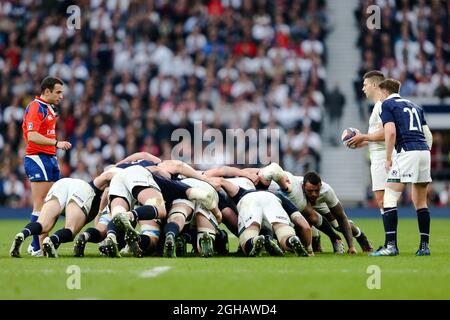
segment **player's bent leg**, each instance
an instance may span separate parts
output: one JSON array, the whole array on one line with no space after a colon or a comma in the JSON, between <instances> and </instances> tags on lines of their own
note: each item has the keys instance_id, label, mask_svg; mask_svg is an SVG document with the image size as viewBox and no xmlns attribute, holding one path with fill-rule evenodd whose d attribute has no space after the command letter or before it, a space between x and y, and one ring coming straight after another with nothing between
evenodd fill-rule
<instances>
[{"instance_id":1,"label":"player's bent leg","mask_svg":"<svg viewBox=\"0 0 450 320\"><path fill-rule=\"evenodd\" d=\"M70 201L66 207L66 213L65 228L70 230L74 234L72 235L77 235L81 230L86 223L86 217L87 219L86 213L75 203L76 202Z\"/></svg>"},{"instance_id":2,"label":"player's bent leg","mask_svg":"<svg viewBox=\"0 0 450 320\"><path fill-rule=\"evenodd\" d=\"M298 234L303 245L306 249L308 253L310 256L314 255L312 245L312 232L311 227L304 217L298 212L295 213L290 216L292 217L290 217L295 226L296 234Z\"/></svg>"},{"instance_id":3,"label":"player's bent leg","mask_svg":"<svg viewBox=\"0 0 450 320\"><path fill-rule=\"evenodd\" d=\"M384 207L382 216L385 233L385 244L379 247L376 251L369 254L369 256L394 256L399 254L397 243L397 227L398 223L397 208L397 204L402 192L404 188L404 184L395 182L388 182L385 189L383 203L384 201Z\"/></svg>"},{"instance_id":4,"label":"player's bent leg","mask_svg":"<svg viewBox=\"0 0 450 320\"><path fill-rule=\"evenodd\" d=\"M224 208L222 211L222 222L228 229L232 233L237 237L238 237L238 215L230 208Z\"/></svg>"},{"instance_id":5,"label":"player's bent leg","mask_svg":"<svg viewBox=\"0 0 450 320\"><path fill-rule=\"evenodd\" d=\"M44 251L48 257L58 257L57 250L60 244L73 241L74 235L79 232L84 225L86 221L86 216L82 209L75 202L71 201L66 206L66 217L65 228L58 230L51 236L44 239L43 246Z\"/></svg>"},{"instance_id":6,"label":"player's bent leg","mask_svg":"<svg viewBox=\"0 0 450 320\"><path fill-rule=\"evenodd\" d=\"M163 219L165 218L167 214L166 212L164 200L162 195L160 191L154 188L150 187L148 188L142 189L136 196L136 198L139 202L146 206L154 206L154 207L157 211L157 217L155 218Z\"/></svg>"},{"instance_id":7,"label":"player's bent leg","mask_svg":"<svg viewBox=\"0 0 450 320\"><path fill-rule=\"evenodd\" d=\"M309 223L317 229L323 232L329 237L332 244L334 253L341 254L345 253L344 243L343 243L341 238L337 235L328 221L328 220L324 218L314 210L304 210L302 213Z\"/></svg>"},{"instance_id":8,"label":"player's bent leg","mask_svg":"<svg viewBox=\"0 0 450 320\"><path fill-rule=\"evenodd\" d=\"M202 257L210 257L214 255L214 245L216 234L215 228L212 224L206 217L201 214L196 213L197 235L197 247L198 251Z\"/></svg>"},{"instance_id":9,"label":"player's bent leg","mask_svg":"<svg viewBox=\"0 0 450 320\"><path fill-rule=\"evenodd\" d=\"M384 190L378 190L374 191L375 198L379 209L382 210L383 210L384 206Z\"/></svg>"},{"instance_id":10,"label":"player's bent leg","mask_svg":"<svg viewBox=\"0 0 450 320\"><path fill-rule=\"evenodd\" d=\"M182 230L187 219L191 217L193 211L191 207L186 204L182 203L174 204L169 212L167 223L164 227L165 240L164 247L164 256L172 258L176 256L176 238L180 231Z\"/></svg>"},{"instance_id":11,"label":"player's bent leg","mask_svg":"<svg viewBox=\"0 0 450 320\"><path fill-rule=\"evenodd\" d=\"M48 201L45 204L43 208L43 213L36 222L31 222L25 226L23 230L16 235L10 249L9 253L11 257L20 257L22 245L26 238L31 235L36 236L41 234L45 231L46 233L53 228L62 209L60 205L58 200L55 198Z\"/></svg>"},{"instance_id":12,"label":"player's bent leg","mask_svg":"<svg viewBox=\"0 0 450 320\"><path fill-rule=\"evenodd\" d=\"M74 246L74 257L83 257L85 248L87 242L98 243L105 239L107 232L107 226L99 223L97 228L92 228L92 227L87 229L83 232L77 235L75 239Z\"/></svg>"},{"instance_id":13,"label":"player's bent leg","mask_svg":"<svg viewBox=\"0 0 450 320\"><path fill-rule=\"evenodd\" d=\"M429 247L430 229L430 213L428 208L427 199L427 195L428 183L417 183L412 185L412 198L414 205L416 209L419 229L420 235L420 241L419 248L416 253L416 256L427 256L431 255Z\"/></svg>"},{"instance_id":14,"label":"player's bent leg","mask_svg":"<svg viewBox=\"0 0 450 320\"><path fill-rule=\"evenodd\" d=\"M253 223L241 233L239 237L239 242L243 252L248 256L252 257L255 256L259 256L264 246L264 235L259 235L260 229L260 225L256 223Z\"/></svg>"},{"instance_id":15,"label":"player's bent leg","mask_svg":"<svg viewBox=\"0 0 450 320\"><path fill-rule=\"evenodd\" d=\"M295 230L290 226L285 224L279 223L274 223L273 228L278 239L283 249L287 251L291 251L295 252L299 256L308 256L307 251L303 247L299 238L295 234Z\"/></svg>"},{"instance_id":16,"label":"player's bent leg","mask_svg":"<svg viewBox=\"0 0 450 320\"><path fill-rule=\"evenodd\" d=\"M41 234L47 234L54 226L55 225L58 218L63 209L63 208L57 198L52 198L52 199L48 201L43 205L41 213L37 221L37 222L41 224L42 228Z\"/></svg>"}]
</instances>

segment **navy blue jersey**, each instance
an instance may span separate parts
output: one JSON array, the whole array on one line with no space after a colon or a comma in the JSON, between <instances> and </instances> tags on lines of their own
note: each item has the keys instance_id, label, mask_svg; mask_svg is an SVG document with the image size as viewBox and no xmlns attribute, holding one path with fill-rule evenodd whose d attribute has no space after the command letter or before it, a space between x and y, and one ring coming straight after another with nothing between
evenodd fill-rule
<instances>
[{"instance_id":1,"label":"navy blue jersey","mask_svg":"<svg viewBox=\"0 0 450 320\"><path fill-rule=\"evenodd\" d=\"M294 212L295 212L299 211L297 207L286 197L280 192L273 192L281 201L283 208L290 217Z\"/></svg>"},{"instance_id":2,"label":"navy blue jersey","mask_svg":"<svg viewBox=\"0 0 450 320\"><path fill-rule=\"evenodd\" d=\"M222 210L228 208L232 209L237 215L238 211L235 204L228 195L227 193L221 190L221 191L218 192L217 191L219 200L218 205L219 210Z\"/></svg>"},{"instance_id":3,"label":"navy blue jersey","mask_svg":"<svg viewBox=\"0 0 450 320\"><path fill-rule=\"evenodd\" d=\"M239 201L246 195L253 192L257 192L257 190L247 190L241 187L239 187L239 190L236 195L231 198L234 202L234 203L238 204Z\"/></svg>"},{"instance_id":4,"label":"navy blue jersey","mask_svg":"<svg viewBox=\"0 0 450 320\"><path fill-rule=\"evenodd\" d=\"M423 131L423 126L427 124L425 120L423 108L408 100L402 98L398 95L392 95L382 103L382 111L380 115L384 126L387 123L391 122L395 123L396 131L396 139L395 148L398 153L403 149L404 151L421 150L429 150Z\"/></svg>"},{"instance_id":5,"label":"navy blue jersey","mask_svg":"<svg viewBox=\"0 0 450 320\"><path fill-rule=\"evenodd\" d=\"M171 205L172 202L177 199L188 199L186 192L191 187L183 182L174 180L168 179L157 174L153 173L153 178L160 188L164 199L167 205Z\"/></svg>"},{"instance_id":6,"label":"navy blue jersey","mask_svg":"<svg viewBox=\"0 0 450 320\"><path fill-rule=\"evenodd\" d=\"M128 162L117 165L116 167L123 169L133 166L138 165L144 167L152 166L156 166L157 164L151 161L143 160L138 160L136 161Z\"/></svg>"}]
</instances>

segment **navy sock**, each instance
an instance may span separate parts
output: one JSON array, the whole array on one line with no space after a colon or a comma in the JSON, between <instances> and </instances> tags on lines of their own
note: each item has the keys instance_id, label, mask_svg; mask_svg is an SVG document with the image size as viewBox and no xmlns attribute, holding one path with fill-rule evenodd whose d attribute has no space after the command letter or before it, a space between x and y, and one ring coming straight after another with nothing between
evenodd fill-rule
<instances>
[{"instance_id":1,"label":"navy sock","mask_svg":"<svg viewBox=\"0 0 450 320\"><path fill-rule=\"evenodd\" d=\"M166 224L164 228L164 232L166 235L166 236L170 233L172 233L174 237L179 233L179 226L174 222L170 222Z\"/></svg>"},{"instance_id":2,"label":"navy sock","mask_svg":"<svg viewBox=\"0 0 450 320\"><path fill-rule=\"evenodd\" d=\"M157 218L158 216L158 211L156 207L151 205L145 205L132 210L132 212L135 218L135 220L152 220Z\"/></svg>"},{"instance_id":3,"label":"navy sock","mask_svg":"<svg viewBox=\"0 0 450 320\"><path fill-rule=\"evenodd\" d=\"M42 231L42 226L40 223L36 222L30 222L30 223L26 225L22 232L23 233L25 238L26 238L31 235L40 235ZM34 250L34 247L33 248Z\"/></svg>"},{"instance_id":4,"label":"navy sock","mask_svg":"<svg viewBox=\"0 0 450 320\"><path fill-rule=\"evenodd\" d=\"M262 226L260 232L260 234L265 236L265 237L267 236L271 238L269 239L273 239L273 233L272 229L270 229L264 226Z\"/></svg>"},{"instance_id":5,"label":"navy sock","mask_svg":"<svg viewBox=\"0 0 450 320\"><path fill-rule=\"evenodd\" d=\"M124 232L117 227L113 222L112 219L108 224L108 229L107 234L114 234L116 237L117 242L119 250L124 247L125 247L126 244L124 238Z\"/></svg>"},{"instance_id":6,"label":"navy sock","mask_svg":"<svg viewBox=\"0 0 450 320\"><path fill-rule=\"evenodd\" d=\"M51 240L55 246L56 247L63 243L70 242L73 240L73 234L71 230L66 228L56 231L50 238Z\"/></svg>"},{"instance_id":7,"label":"navy sock","mask_svg":"<svg viewBox=\"0 0 450 320\"><path fill-rule=\"evenodd\" d=\"M397 231L398 221L397 208L395 207L393 208L384 208L384 212L382 216L383 217L383 221L385 232L385 246L390 245L397 247Z\"/></svg>"},{"instance_id":8,"label":"navy sock","mask_svg":"<svg viewBox=\"0 0 450 320\"><path fill-rule=\"evenodd\" d=\"M40 249L39 235L37 234L38 235L33 235L33 239L31 244L33 248L34 252L35 251L41 250ZM37 221L39 217L40 216L34 215L32 213L31 217L30 222L37 222Z\"/></svg>"},{"instance_id":9,"label":"navy sock","mask_svg":"<svg viewBox=\"0 0 450 320\"><path fill-rule=\"evenodd\" d=\"M103 239L102 235L101 235L99 230L91 227L85 230L84 233L87 233L89 236L87 242L98 243L102 241Z\"/></svg>"},{"instance_id":10,"label":"navy sock","mask_svg":"<svg viewBox=\"0 0 450 320\"><path fill-rule=\"evenodd\" d=\"M117 235L119 230L118 231L118 227L114 224L112 220L110 221L109 222L107 226L107 234L112 233Z\"/></svg>"},{"instance_id":11,"label":"navy sock","mask_svg":"<svg viewBox=\"0 0 450 320\"><path fill-rule=\"evenodd\" d=\"M253 238L252 238L248 240L247 241L244 246L245 251L247 255L250 253L253 247Z\"/></svg>"},{"instance_id":12,"label":"navy sock","mask_svg":"<svg viewBox=\"0 0 450 320\"><path fill-rule=\"evenodd\" d=\"M149 246L151 241L150 237L146 235L140 234L139 247L143 250L145 251Z\"/></svg>"},{"instance_id":13,"label":"navy sock","mask_svg":"<svg viewBox=\"0 0 450 320\"><path fill-rule=\"evenodd\" d=\"M428 208L423 208L418 210L417 211L417 216L420 235L420 247L427 246L428 246L429 242L430 230L430 213Z\"/></svg>"}]
</instances>

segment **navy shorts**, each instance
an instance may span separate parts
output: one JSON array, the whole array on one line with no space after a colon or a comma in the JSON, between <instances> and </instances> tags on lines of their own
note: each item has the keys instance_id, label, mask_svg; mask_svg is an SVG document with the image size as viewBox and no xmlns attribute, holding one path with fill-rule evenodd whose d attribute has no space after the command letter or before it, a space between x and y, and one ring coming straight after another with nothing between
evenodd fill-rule
<instances>
[{"instance_id":1,"label":"navy shorts","mask_svg":"<svg viewBox=\"0 0 450 320\"><path fill-rule=\"evenodd\" d=\"M32 182L57 182L60 178L60 172L58 162L56 156L44 154L40 154L36 155L29 155L25 156L24 161L24 165L25 171L31 183Z\"/></svg>"}]
</instances>

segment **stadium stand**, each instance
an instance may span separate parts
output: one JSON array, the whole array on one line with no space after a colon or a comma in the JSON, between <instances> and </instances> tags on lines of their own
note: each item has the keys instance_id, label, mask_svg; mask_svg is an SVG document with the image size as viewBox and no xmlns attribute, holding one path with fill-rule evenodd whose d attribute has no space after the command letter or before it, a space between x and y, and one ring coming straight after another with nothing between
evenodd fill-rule
<instances>
[{"instance_id":1,"label":"stadium stand","mask_svg":"<svg viewBox=\"0 0 450 320\"><path fill-rule=\"evenodd\" d=\"M24 110L27 104L39 91L39 83L45 75L57 76L65 81L65 98L59 108L58 137L73 143L72 151L60 154L62 175L86 179L97 174L104 166L136 151L147 151L165 159L169 158L174 143L170 137L174 129L185 128L192 133L195 121L202 121L203 129L214 128L221 130L237 128L279 128L282 142L281 159L286 169L300 174L307 170L319 169L321 149L321 129L325 91L326 34L328 21L323 0L275 1L228 0L196 1L171 1L95 0L81 4L81 29L72 31L66 27L68 1L1 1L0 8L0 203L15 207L30 205L29 184L23 170L24 143L20 128ZM200 169L223 163L224 155L219 156L197 164Z\"/></svg>"}]
</instances>

